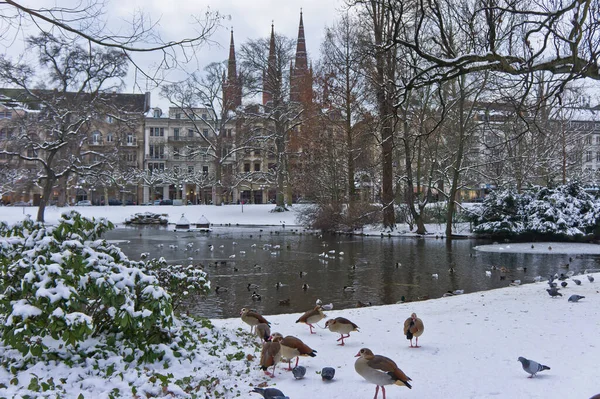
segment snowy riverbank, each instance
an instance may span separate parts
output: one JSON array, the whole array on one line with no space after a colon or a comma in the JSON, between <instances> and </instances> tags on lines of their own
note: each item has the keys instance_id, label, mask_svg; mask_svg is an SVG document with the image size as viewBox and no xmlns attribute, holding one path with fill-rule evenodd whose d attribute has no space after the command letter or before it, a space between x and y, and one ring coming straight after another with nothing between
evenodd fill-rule
<instances>
[{"instance_id":1,"label":"snowy riverbank","mask_svg":"<svg viewBox=\"0 0 600 399\"><path fill-rule=\"evenodd\" d=\"M372 349L374 353L389 356L412 380L413 389L391 386L386 389L388 398L565 398L588 398L600 392L596 376L597 360L600 356L597 338L600 327L600 282L590 283L584 276L580 287L572 283L562 291L563 297L551 298L545 290L547 283L540 283L419 302L325 312L330 317L343 316L358 324L361 332L352 333L345 346L337 346L338 335L320 328L311 336L306 325L294 323L300 314L266 316L272 324L272 330L300 338L319 353L315 358L302 358L299 363L307 368L305 379L297 380L279 364L275 379L267 378L258 368L258 358L249 362L225 355L239 349L229 347L220 349L221 359L214 358L214 347L228 337L239 343L245 342L235 334L247 335L249 328L238 318L213 321L216 327L206 338L192 362L177 363L176 358L169 368L164 369L162 363L151 365L139 376L121 359L110 359L115 371L110 379L97 378L98 371L94 367L70 369L60 364L41 364L18 374L18 386L10 383L11 376L5 371L0 372L0 397L20 397L34 392L27 390L33 373L41 381L53 376L53 381L65 381L64 388L68 398L76 398L81 392L85 397L106 398L115 387L126 393L129 385L137 386L137 392L153 392L153 397L192 397L172 384L159 393L148 377L153 369L162 375L175 374L178 379L190 378L198 384L197 378L217 377L219 388L228 392L225 397L260 398L255 394L250 394L252 387L265 382L280 389L292 399L315 397L342 398L372 398L375 388L354 371L354 356L362 346ZM411 349L402 333L403 321L414 311L425 323L425 331L419 341L421 348ZM552 367L530 380L517 359L521 355ZM323 382L317 372L328 365L337 371L332 382ZM578 303L571 303L566 300L572 293L587 297ZM244 352L259 355L259 347L245 344Z\"/></svg>"}]
</instances>

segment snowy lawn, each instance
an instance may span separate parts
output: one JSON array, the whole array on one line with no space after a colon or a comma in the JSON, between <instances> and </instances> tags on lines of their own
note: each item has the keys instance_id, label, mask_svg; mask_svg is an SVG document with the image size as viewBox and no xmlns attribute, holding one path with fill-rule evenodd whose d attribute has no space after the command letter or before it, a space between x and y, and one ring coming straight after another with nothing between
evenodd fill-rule
<instances>
[{"instance_id":1,"label":"snowy lawn","mask_svg":"<svg viewBox=\"0 0 600 399\"><path fill-rule=\"evenodd\" d=\"M565 296L553 299L545 292L546 282L413 303L325 312L330 317L343 316L358 324L361 332L351 334L344 347L336 345L339 335L317 327L317 334L310 335L307 326L294 323L300 314L265 316L272 324L272 330L297 337L319 352L315 358L302 358L299 363L308 369L305 378L297 381L281 362L273 379L266 377L258 367L259 345L249 343L249 327L239 319L213 320L216 329L199 328L202 338L196 353L183 360L169 356L169 367L162 362L138 368L118 357L99 361L91 359L86 367L67 368L64 363L38 364L26 371L19 372L16 379L5 370L0 370L0 397L46 396L28 388L50 380L61 386L62 398L77 398L81 392L85 398L106 398L118 391L117 397L132 397L130 384L136 386L140 397L192 397L191 392L204 384L219 392L205 397L247 398L260 397L250 393L253 387L263 383L277 387L292 399L316 397L335 398L373 398L375 388L354 371L354 356L362 346L393 359L412 380L413 390L395 386L387 386L387 398L588 398L600 392L596 373L600 351L597 340L600 329L600 282L589 283L584 276L582 286L571 284L560 292ZM425 331L419 341L421 348L412 349L402 334L403 322L413 311L424 321ZM520 355L551 367L530 380L517 359ZM318 372L325 366L335 367L336 373L332 382L323 382ZM575 293L586 296L578 303L569 303L566 298ZM175 380L186 381L189 393L174 384ZM98 377L107 367L112 369L110 378ZM248 362L241 352L254 354L258 357ZM164 386L159 379L173 375Z\"/></svg>"}]
</instances>

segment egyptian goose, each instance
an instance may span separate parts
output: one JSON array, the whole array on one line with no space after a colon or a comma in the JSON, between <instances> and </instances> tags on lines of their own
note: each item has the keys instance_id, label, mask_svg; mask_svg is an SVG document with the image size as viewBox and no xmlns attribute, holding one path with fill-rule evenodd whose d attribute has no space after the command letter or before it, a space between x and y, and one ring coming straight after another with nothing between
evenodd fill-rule
<instances>
[{"instance_id":1,"label":"egyptian goose","mask_svg":"<svg viewBox=\"0 0 600 399\"><path fill-rule=\"evenodd\" d=\"M281 359L281 345L277 342L265 342L262 349L260 362L260 366L261 370L263 370L265 374L271 377L275 377L275 369L276 365ZM268 368L273 366L273 371L271 374L268 372Z\"/></svg>"},{"instance_id":2,"label":"egyptian goose","mask_svg":"<svg viewBox=\"0 0 600 399\"><path fill-rule=\"evenodd\" d=\"M255 334L264 342L270 341L271 339L271 331L269 325L266 323L258 323L255 327Z\"/></svg>"},{"instance_id":3,"label":"egyptian goose","mask_svg":"<svg viewBox=\"0 0 600 399\"><path fill-rule=\"evenodd\" d=\"M274 342L278 342L281 347L280 353L282 358L286 359L288 362L288 371L292 371L291 362L296 357L296 362L295 367L298 366L299 356L306 356L315 357L317 351L311 348L298 338L293 336L288 336L284 337L279 333L274 333L272 338Z\"/></svg>"},{"instance_id":4,"label":"egyptian goose","mask_svg":"<svg viewBox=\"0 0 600 399\"><path fill-rule=\"evenodd\" d=\"M322 308L319 306L315 306L315 308L304 313L295 323L304 323L309 325L311 335L316 333L313 332L313 328L312 324L316 323L325 318L327 316L323 312Z\"/></svg>"},{"instance_id":5,"label":"egyptian goose","mask_svg":"<svg viewBox=\"0 0 600 399\"><path fill-rule=\"evenodd\" d=\"M377 385L374 399L378 397L379 387L382 389L384 399L386 398L385 389L385 385L394 385L405 386L411 389L412 387L408 381L412 380L398 367L394 361L384 356L378 355L374 355L370 349L366 348L362 348L355 357L359 357L355 363L355 371L369 382Z\"/></svg>"},{"instance_id":6,"label":"egyptian goose","mask_svg":"<svg viewBox=\"0 0 600 399\"><path fill-rule=\"evenodd\" d=\"M405 320L404 327L404 333L411 343L410 345L411 349L412 347L418 348L418 337L421 336L424 330L424 326L422 320L418 318L416 314L412 312L411 317ZM413 335L416 339L416 343L414 347L412 341Z\"/></svg>"},{"instance_id":7,"label":"egyptian goose","mask_svg":"<svg viewBox=\"0 0 600 399\"><path fill-rule=\"evenodd\" d=\"M256 312L250 310L246 308L242 308L240 314L242 321L246 323L251 326L250 332L252 333L255 326L260 323L265 323L270 326L270 323L263 316Z\"/></svg>"},{"instance_id":8,"label":"egyptian goose","mask_svg":"<svg viewBox=\"0 0 600 399\"><path fill-rule=\"evenodd\" d=\"M336 318L332 319L326 321L325 327L329 329L331 332L340 333L341 337L337 341L341 340L341 344L337 344L343 346L344 346L344 338L349 338L350 334L349 333L353 331L358 331L358 326L349 320L345 318L341 317Z\"/></svg>"}]
</instances>

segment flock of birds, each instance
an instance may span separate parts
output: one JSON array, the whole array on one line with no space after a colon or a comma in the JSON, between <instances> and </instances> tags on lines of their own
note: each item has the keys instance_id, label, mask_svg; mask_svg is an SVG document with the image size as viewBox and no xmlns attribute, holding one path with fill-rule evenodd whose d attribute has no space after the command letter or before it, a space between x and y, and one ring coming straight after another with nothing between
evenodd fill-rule
<instances>
[{"instance_id":1,"label":"flock of birds","mask_svg":"<svg viewBox=\"0 0 600 399\"><path fill-rule=\"evenodd\" d=\"M581 285L582 284L581 280L572 277L561 273L560 277L558 274L549 276L548 281L549 288L545 289L552 298L562 297L563 296L559 291L558 284L556 280L560 281L561 288L565 288L569 285L566 280L569 278L577 285ZM569 302L577 302L580 300L585 298L584 296L573 294L568 299ZM594 277L591 275L587 275L587 278L590 283L594 283Z\"/></svg>"},{"instance_id":2,"label":"flock of birds","mask_svg":"<svg viewBox=\"0 0 600 399\"><path fill-rule=\"evenodd\" d=\"M298 338L290 335L285 336L276 332L271 334L270 322L257 312L243 307L240 313L241 320L250 326L250 332L259 337L263 343L260 359L260 368L267 375L274 378L277 364L281 361L288 361L288 366L285 370L291 371L296 379L300 379L305 376L306 368L298 364L301 356L317 357L317 351ZM358 358L355 362L355 371L367 381L376 385L375 399L380 388L385 399L385 385L397 385L412 388L410 383L411 379L401 370L393 360L382 355L375 355L369 348L363 348L354 356ZM337 317L326 320L325 328L341 336L337 340L339 346L345 346L344 340L349 338L351 332L358 332L360 327L345 317ZM418 338L424 333L424 325L422 320L414 313L404 322L404 333L410 342L410 347L419 349ZM306 324L309 328L310 334L315 334L313 325L326 318L322 304L319 299L316 306L299 317L296 322ZM252 392L261 394L265 399L281 399L288 398L281 391L275 388L255 388ZM335 373L335 369L331 367L324 367L321 372L322 380L333 380ZM296 359L295 366L291 368L291 362ZM272 367L272 372L268 371Z\"/></svg>"}]
</instances>

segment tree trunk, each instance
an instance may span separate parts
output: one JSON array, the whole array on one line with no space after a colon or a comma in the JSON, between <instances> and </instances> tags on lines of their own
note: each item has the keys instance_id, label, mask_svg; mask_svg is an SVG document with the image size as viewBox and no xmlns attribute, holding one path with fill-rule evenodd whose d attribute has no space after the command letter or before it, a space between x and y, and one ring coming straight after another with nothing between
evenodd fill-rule
<instances>
[{"instance_id":1,"label":"tree trunk","mask_svg":"<svg viewBox=\"0 0 600 399\"><path fill-rule=\"evenodd\" d=\"M50 197L52 193L53 187L56 180L54 177L47 177L44 182L43 189L43 194L40 199L37 216L37 221L42 223L45 222L44 217L46 207Z\"/></svg>"}]
</instances>

